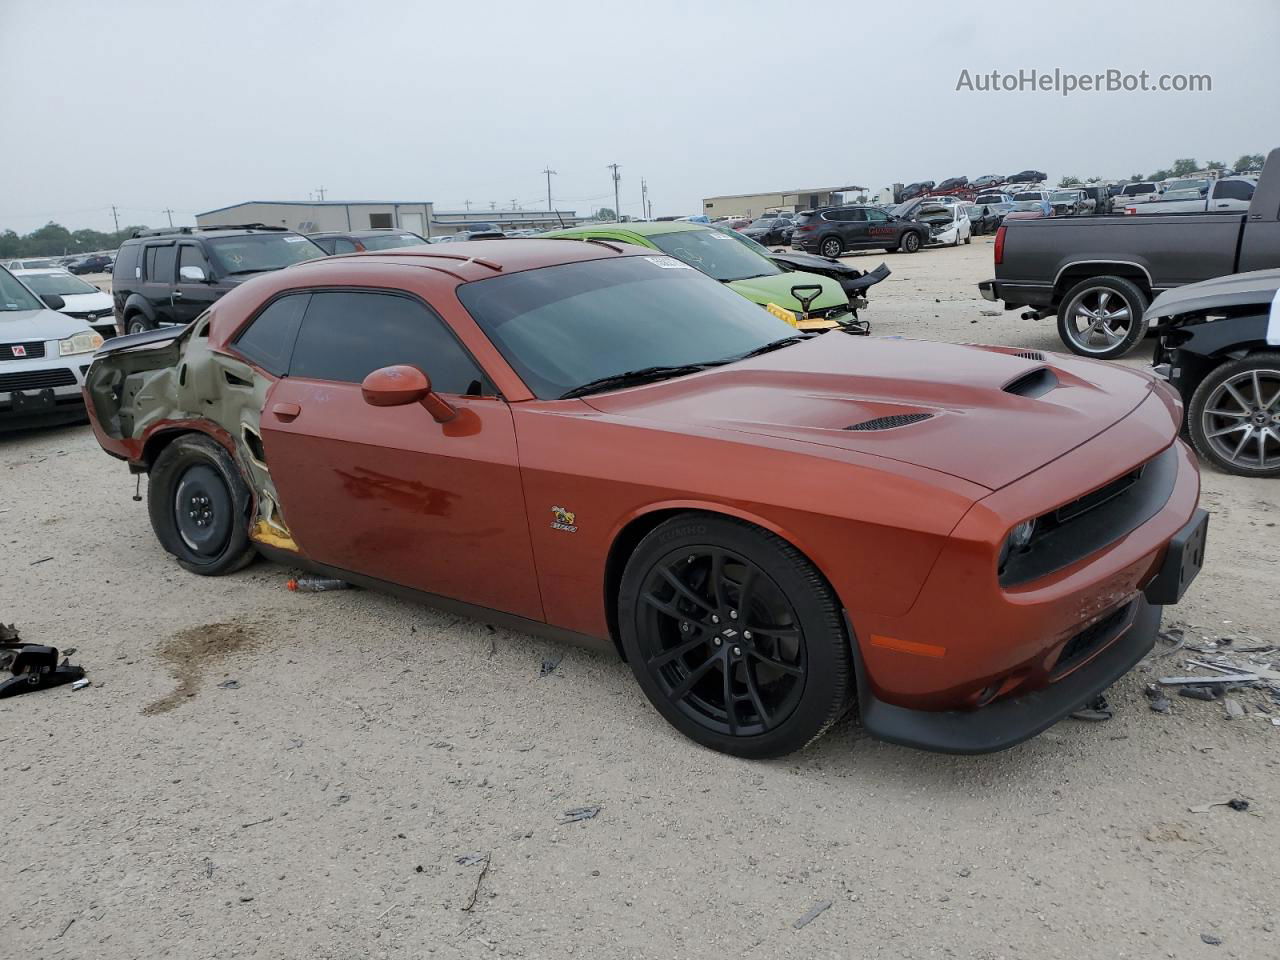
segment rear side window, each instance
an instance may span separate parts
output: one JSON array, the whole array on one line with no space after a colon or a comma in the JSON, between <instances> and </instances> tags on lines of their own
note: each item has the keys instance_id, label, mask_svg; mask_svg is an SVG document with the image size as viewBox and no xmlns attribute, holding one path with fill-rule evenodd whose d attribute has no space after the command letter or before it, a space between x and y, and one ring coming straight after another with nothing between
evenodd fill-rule
<instances>
[{"instance_id":1,"label":"rear side window","mask_svg":"<svg viewBox=\"0 0 1280 960\"><path fill-rule=\"evenodd\" d=\"M289 360L303 315L311 298L311 294L294 294L285 296L271 302L236 339L235 344L237 350L248 360L275 376L285 376L289 367Z\"/></svg>"},{"instance_id":2,"label":"rear side window","mask_svg":"<svg viewBox=\"0 0 1280 960\"><path fill-rule=\"evenodd\" d=\"M441 319L416 300L397 295L360 292L319 292L312 296L297 341L289 371L291 376L359 384L373 370L396 364L411 364L426 372L437 392L470 395L493 394L493 388Z\"/></svg>"},{"instance_id":3,"label":"rear side window","mask_svg":"<svg viewBox=\"0 0 1280 960\"><path fill-rule=\"evenodd\" d=\"M1236 180L1225 180L1219 182L1215 191L1215 198L1222 199L1251 200L1254 192L1254 186L1251 182Z\"/></svg>"},{"instance_id":4,"label":"rear side window","mask_svg":"<svg viewBox=\"0 0 1280 960\"><path fill-rule=\"evenodd\" d=\"M163 283L173 282L175 265L176 250L173 244L162 246L148 246L146 253L146 278L148 282Z\"/></svg>"},{"instance_id":5,"label":"rear side window","mask_svg":"<svg viewBox=\"0 0 1280 960\"><path fill-rule=\"evenodd\" d=\"M117 253L114 263L113 272L113 284L123 283L138 278L140 244L127 244L121 246Z\"/></svg>"},{"instance_id":6,"label":"rear side window","mask_svg":"<svg viewBox=\"0 0 1280 960\"><path fill-rule=\"evenodd\" d=\"M328 252L336 254L356 252L357 249L354 243L349 240L340 238L332 241L334 247Z\"/></svg>"}]
</instances>

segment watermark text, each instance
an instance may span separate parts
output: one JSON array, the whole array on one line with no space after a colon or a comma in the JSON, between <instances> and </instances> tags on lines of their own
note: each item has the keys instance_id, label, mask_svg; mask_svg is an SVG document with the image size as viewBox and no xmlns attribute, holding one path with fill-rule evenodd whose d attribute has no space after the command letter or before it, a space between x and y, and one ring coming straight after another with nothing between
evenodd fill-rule
<instances>
[{"instance_id":1,"label":"watermark text","mask_svg":"<svg viewBox=\"0 0 1280 960\"><path fill-rule=\"evenodd\" d=\"M962 68L955 87L956 91L988 93L997 92L1034 92L1057 93L1065 97L1077 92L1096 93L1137 92L1185 92L1202 93L1213 92L1212 76L1208 74L1161 73L1155 74L1148 71L1128 72L1113 68L1097 73L1074 73L1056 68L1051 71L1024 68L1014 72L976 72Z\"/></svg>"}]
</instances>

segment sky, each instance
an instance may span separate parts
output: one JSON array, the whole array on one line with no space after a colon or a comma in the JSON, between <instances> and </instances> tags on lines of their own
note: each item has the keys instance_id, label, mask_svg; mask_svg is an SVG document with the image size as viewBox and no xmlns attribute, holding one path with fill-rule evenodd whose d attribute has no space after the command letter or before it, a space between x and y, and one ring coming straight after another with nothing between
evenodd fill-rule
<instances>
[{"instance_id":1,"label":"sky","mask_svg":"<svg viewBox=\"0 0 1280 960\"><path fill-rule=\"evenodd\" d=\"M0 0L0 228L27 232L53 220L71 228L111 229L113 204L126 224L191 223L197 212L248 200L308 200L322 187L328 200L432 201L437 209L545 207L547 165L557 208L585 213L614 203L610 164L619 163L622 214L639 215L643 177L657 216L699 213L704 196L858 184L870 187L1035 168L1051 176L1120 178L1168 166L1177 157L1224 161L1280 146L1280 1L1244 0L1217 6L1078 0L1066 6L1018 2L853 4L846 0L785 3L754 0L471 2L424 0L203 0ZM962 78L1021 70L1076 73L1208 74L1213 88L1206 92L958 91Z\"/></svg>"}]
</instances>

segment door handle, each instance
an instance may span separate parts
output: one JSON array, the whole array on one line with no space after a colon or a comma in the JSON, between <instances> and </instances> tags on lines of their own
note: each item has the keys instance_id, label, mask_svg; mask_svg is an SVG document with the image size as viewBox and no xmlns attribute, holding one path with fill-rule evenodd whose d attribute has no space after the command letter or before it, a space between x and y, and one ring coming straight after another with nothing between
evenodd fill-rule
<instances>
[{"instance_id":1,"label":"door handle","mask_svg":"<svg viewBox=\"0 0 1280 960\"><path fill-rule=\"evenodd\" d=\"M291 402L278 402L272 406L271 411L276 418L284 422L290 422L300 415L301 409L299 404Z\"/></svg>"},{"instance_id":2,"label":"door handle","mask_svg":"<svg viewBox=\"0 0 1280 960\"><path fill-rule=\"evenodd\" d=\"M173 292L173 296L176 298L183 296L182 290L174 288L176 289Z\"/></svg>"}]
</instances>

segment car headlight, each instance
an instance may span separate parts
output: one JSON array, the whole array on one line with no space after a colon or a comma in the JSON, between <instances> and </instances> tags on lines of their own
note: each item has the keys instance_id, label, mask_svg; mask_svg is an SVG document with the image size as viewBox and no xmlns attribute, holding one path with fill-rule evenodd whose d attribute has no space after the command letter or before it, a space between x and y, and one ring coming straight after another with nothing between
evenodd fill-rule
<instances>
[{"instance_id":1,"label":"car headlight","mask_svg":"<svg viewBox=\"0 0 1280 960\"><path fill-rule=\"evenodd\" d=\"M1035 531L1036 521L1032 519L1019 523L1007 534L1001 549L998 560L998 570L1002 572L1009 558L1013 553L1025 550L1029 544Z\"/></svg>"},{"instance_id":2,"label":"car headlight","mask_svg":"<svg viewBox=\"0 0 1280 960\"><path fill-rule=\"evenodd\" d=\"M95 332L87 331L59 341L59 356L65 356L89 353L97 350L104 342L103 337Z\"/></svg>"}]
</instances>

